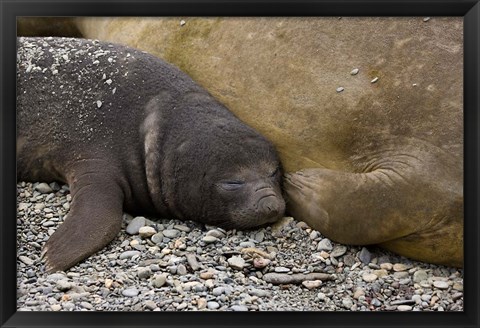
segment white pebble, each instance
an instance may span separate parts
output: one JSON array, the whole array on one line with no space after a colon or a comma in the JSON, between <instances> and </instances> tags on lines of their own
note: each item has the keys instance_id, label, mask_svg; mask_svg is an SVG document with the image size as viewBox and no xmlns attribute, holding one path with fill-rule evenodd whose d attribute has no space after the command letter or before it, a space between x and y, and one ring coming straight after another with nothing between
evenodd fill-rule
<instances>
[{"instance_id":1,"label":"white pebble","mask_svg":"<svg viewBox=\"0 0 480 328\"><path fill-rule=\"evenodd\" d=\"M102 101L98 100L96 103L98 108L100 108L102 105Z\"/></svg>"},{"instance_id":2,"label":"white pebble","mask_svg":"<svg viewBox=\"0 0 480 328\"><path fill-rule=\"evenodd\" d=\"M370 81L372 82L370 83L376 83L379 79L380 78L376 77Z\"/></svg>"},{"instance_id":3,"label":"white pebble","mask_svg":"<svg viewBox=\"0 0 480 328\"><path fill-rule=\"evenodd\" d=\"M338 93L344 91L344 87L338 87L336 90Z\"/></svg>"}]
</instances>

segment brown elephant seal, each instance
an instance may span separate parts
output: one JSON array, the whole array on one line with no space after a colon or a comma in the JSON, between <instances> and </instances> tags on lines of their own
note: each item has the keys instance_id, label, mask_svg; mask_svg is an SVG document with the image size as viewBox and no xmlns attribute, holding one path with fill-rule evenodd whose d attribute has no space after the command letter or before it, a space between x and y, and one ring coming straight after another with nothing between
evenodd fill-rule
<instances>
[{"instance_id":1,"label":"brown elephant seal","mask_svg":"<svg viewBox=\"0 0 480 328\"><path fill-rule=\"evenodd\" d=\"M178 69L153 56L124 46L82 39L58 38L20 38L18 42L17 79L17 153L18 179L34 181L57 180L67 182L70 186L72 201L68 216L46 243L44 247L47 271L65 270L107 245L120 231L123 211L188 220L195 220L226 228L246 229L272 222L283 216L285 205L281 190L282 170L274 146L257 132L240 121L221 104Z\"/></svg>"},{"instance_id":2,"label":"brown elephant seal","mask_svg":"<svg viewBox=\"0 0 480 328\"><path fill-rule=\"evenodd\" d=\"M378 244L395 252L422 261L458 266L463 266L463 21L460 17L436 17L424 22L423 17L387 17L231 18L82 18L76 19L76 25L84 36L128 44L150 52L178 66L223 103L242 120L259 131L275 144L285 169L289 173L285 185L288 196L287 209L296 219L305 221L333 240L356 245Z\"/></svg>"}]
</instances>

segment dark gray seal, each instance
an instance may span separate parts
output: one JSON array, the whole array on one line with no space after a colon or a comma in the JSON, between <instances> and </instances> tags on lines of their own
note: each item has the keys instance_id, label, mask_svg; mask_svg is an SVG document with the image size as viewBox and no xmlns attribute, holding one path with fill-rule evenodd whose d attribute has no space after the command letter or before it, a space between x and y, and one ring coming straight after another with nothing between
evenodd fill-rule
<instances>
[{"instance_id":1,"label":"dark gray seal","mask_svg":"<svg viewBox=\"0 0 480 328\"><path fill-rule=\"evenodd\" d=\"M243 123L180 70L149 54L119 45L83 39L45 38L18 38L17 82L17 179L32 181L60 181L69 183L72 197L70 212L65 220L45 244L44 251L47 271L65 270L107 245L120 231L123 211L145 215L164 216L185 220L194 220L226 228L246 229L275 221L283 215L285 206L281 190L282 167L273 145L257 132Z\"/></svg>"}]
</instances>

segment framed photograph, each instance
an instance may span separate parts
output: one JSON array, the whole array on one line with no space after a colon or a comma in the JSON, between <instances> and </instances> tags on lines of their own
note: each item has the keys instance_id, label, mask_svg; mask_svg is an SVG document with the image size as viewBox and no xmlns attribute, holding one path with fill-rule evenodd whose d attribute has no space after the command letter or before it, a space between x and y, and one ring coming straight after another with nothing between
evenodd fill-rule
<instances>
[{"instance_id":1,"label":"framed photograph","mask_svg":"<svg viewBox=\"0 0 480 328\"><path fill-rule=\"evenodd\" d=\"M476 1L356 2L334 1L249 3L224 1L172 2L100 2L94 6L84 1L2 3L2 105L1 236L1 327L59 326L313 326L478 326L478 149L478 72L479 6Z\"/></svg>"}]
</instances>

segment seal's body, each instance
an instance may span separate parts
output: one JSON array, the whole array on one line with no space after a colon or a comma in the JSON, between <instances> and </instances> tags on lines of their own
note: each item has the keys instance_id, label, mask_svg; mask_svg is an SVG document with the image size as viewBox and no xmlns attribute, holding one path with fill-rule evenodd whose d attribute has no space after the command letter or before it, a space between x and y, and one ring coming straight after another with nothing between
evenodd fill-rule
<instances>
[{"instance_id":1,"label":"seal's body","mask_svg":"<svg viewBox=\"0 0 480 328\"><path fill-rule=\"evenodd\" d=\"M177 65L221 101L242 120L259 131L275 144L288 175L285 181L287 209L296 219L304 221L334 241L358 245L378 244L397 253L422 261L458 266L463 264L463 19L455 17L436 17L427 21L419 17L324 17L298 18L288 17L248 18L244 17L210 18L190 17L184 26L179 25L180 18L76 18L77 26L84 36L133 45Z\"/></svg>"},{"instance_id":2,"label":"seal's body","mask_svg":"<svg viewBox=\"0 0 480 328\"><path fill-rule=\"evenodd\" d=\"M159 215L186 220L195 220L228 228L250 228L274 221L282 216L285 208L280 186L282 171L273 145L251 128L245 125L181 71L153 56L127 47L90 40L48 37L50 38L19 38L17 66L17 176L18 180L41 181L57 180L69 183L72 196L71 210L66 219L44 246L48 270L64 270L102 248L112 240L120 229L123 210L134 213Z\"/></svg>"}]
</instances>

